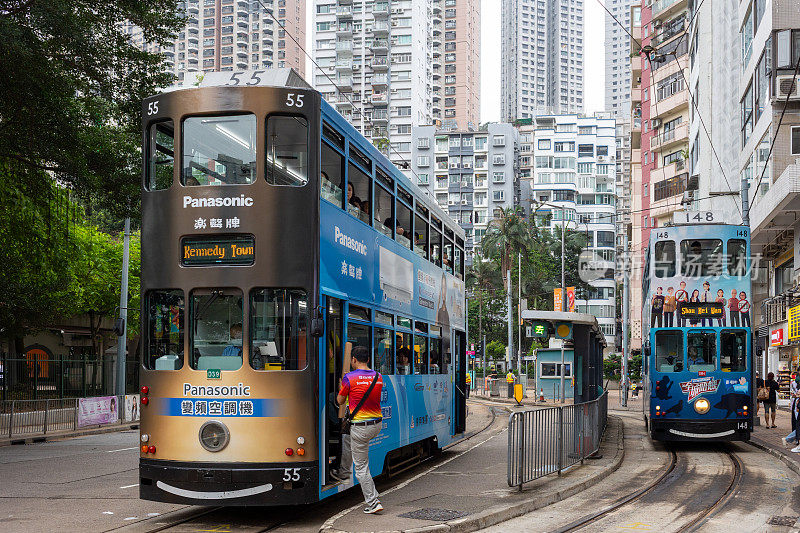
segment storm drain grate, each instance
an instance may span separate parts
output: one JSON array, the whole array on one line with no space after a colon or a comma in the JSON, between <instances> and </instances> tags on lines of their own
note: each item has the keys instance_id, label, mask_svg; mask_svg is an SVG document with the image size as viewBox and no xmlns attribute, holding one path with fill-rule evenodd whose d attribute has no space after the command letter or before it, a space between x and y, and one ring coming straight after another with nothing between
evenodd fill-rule
<instances>
[{"instance_id":1,"label":"storm drain grate","mask_svg":"<svg viewBox=\"0 0 800 533\"><path fill-rule=\"evenodd\" d=\"M463 517L469 515L469 512L443 509L429 508L425 508L398 515L401 517L434 521L447 521Z\"/></svg>"},{"instance_id":2,"label":"storm drain grate","mask_svg":"<svg viewBox=\"0 0 800 533\"><path fill-rule=\"evenodd\" d=\"M795 516L774 516L769 519L768 524L772 525L781 526L793 526L799 517Z\"/></svg>"}]
</instances>

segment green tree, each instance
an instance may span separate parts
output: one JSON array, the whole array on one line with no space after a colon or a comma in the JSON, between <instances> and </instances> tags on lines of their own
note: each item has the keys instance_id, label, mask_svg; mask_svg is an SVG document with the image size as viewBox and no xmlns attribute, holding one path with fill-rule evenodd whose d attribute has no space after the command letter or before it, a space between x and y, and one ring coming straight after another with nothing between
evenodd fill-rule
<instances>
[{"instance_id":1,"label":"green tree","mask_svg":"<svg viewBox=\"0 0 800 533\"><path fill-rule=\"evenodd\" d=\"M101 206L119 215L137 212L141 166L140 145L141 100L172 83L172 76L166 73L162 56L140 50L122 30L121 22L127 20L139 26L148 42L163 43L180 28L176 0L151 0L147 2L71 0L0 0L0 62L3 72L0 82L0 101L4 102L0 116L0 160L23 189L46 189L46 183L54 181L84 197L94 196Z\"/></svg>"},{"instance_id":2,"label":"green tree","mask_svg":"<svg viewBox=\"0 0 800 533\"><path fill-rule=\"evenodd\" d=\"M512 262L519 252L526 257L531 244L530 235L522 210L516 206L511 208L500 208L500 216L493 219L488 223L486 233L481 242L482 255L498 261L503 282L506 283L507 272L512 268Z\"/></svg>"},{"instance_id":3,"label":"green tree","mask_svg":"<svg viewBox=\"0 0 800 533\"><path fill-rule=\"evenodd\" d=\"M496 340L488 343L487 350L487 360L495 362L503 360L505 356L506 346L502 343Z\"/></svg>"}]
</instances>

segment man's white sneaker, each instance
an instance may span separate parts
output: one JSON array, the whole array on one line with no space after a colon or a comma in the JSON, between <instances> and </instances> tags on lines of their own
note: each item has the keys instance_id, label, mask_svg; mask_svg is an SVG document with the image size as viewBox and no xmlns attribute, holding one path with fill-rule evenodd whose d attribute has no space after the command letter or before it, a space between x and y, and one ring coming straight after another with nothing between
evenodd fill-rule
<instances>
[{"instance_id":1,"label":"man's white sneaker","mask_svg":"<svg viewBox=\"0 0 800 533\"><path fill-rule=\"evenodd\" d=\"M800 453L800 444L789 451L796 453Z\"/></svg>"},{"instance_id":2,"label":"man's white sneaker","mask_svg":"<svg viewBox=\"0 0 800 533\"><path fill-rule=\"evenodd\" d=\"M781 442L784 447L788 447L790 443L789 442L785 437L781 439Z\"/></svg>"},{"instance_id":3,"label":"man's white sneaker","mask_svg":"<svg viewBox=\"0 0 800 533\"><path fill-rule=\"evenodd\" d=\"M376 501L375 503L371 505L364 509L364 513L367 514L374 514L383 511L384 509L380 501Z\"/></svg>"}]
</instances>

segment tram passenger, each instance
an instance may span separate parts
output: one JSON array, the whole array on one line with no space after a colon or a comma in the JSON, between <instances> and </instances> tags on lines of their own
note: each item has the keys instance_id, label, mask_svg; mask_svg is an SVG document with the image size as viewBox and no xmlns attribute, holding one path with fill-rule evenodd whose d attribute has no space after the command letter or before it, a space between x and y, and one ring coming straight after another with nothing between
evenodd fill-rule
<instances>
[{"instance_id":1,"label":"tram passenger","mask_svg":"<svg viewBox=\"0 0 800 533\"><path fill-rule=\"evenodd\" d=\"M410 350L405 346L397 349L397 371L398 375L407 375L411 373L410 358Z\"/></svg>"},{"instance_id":2,"label":"tram passenger","mask_svg":"<svg viewBox=\"0 0 800 533\"><path fill-rule=\"evenodd\" d=\"M229 356L242 357L242 323L235 323L230 328L230 340L228 346L226 346L221 355L224 356Z\"/></svg>"},{"instance_id":3,"label":"tram passenger","mask_svg":"<svg viewBox=\"0 0 800 533\"><path fill-rule=\"evenodd\" d=\"M369 470L369 441L378 436L382 427L382 414L380 403L383 382L381 374L369 368L370 353L365 346L356 346L352 351L351 366L353 370L344 376L337 400L338 405L347 400L352 419L349 439L344 441L345 445L349 440L349 446L343 445L341 471L349 467L351 460L355 470L355 475L361 487L367 506L363 511L367 514L373 514L384 510Z\"/></svg>"}]
</instances>

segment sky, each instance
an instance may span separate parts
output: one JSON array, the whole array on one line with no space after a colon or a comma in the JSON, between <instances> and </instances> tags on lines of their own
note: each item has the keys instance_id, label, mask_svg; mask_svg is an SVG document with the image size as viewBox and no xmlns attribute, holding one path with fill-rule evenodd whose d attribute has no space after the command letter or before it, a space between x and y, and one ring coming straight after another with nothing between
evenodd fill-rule
<instances>
[{"instance_id":1,"label":"sky","mask_svg":"<svg viewBox=\"0 0 800 533\"><path fill-rule=\"evenodd\" d=\"M500 0L481 0L481 99L480 122L500 121L501 117L501 60L501 12L499 8ZM585 112L589 114L604 109L604 91L605 84L604 73L604 30L605 22L604 11L598 0L584 0L584 92ZM306 48L310 54L313 47L313 20L314 0L307 0L307 19ZM309 81L313 80L313 64L307 59L306 64L306 77ZM585 88L601 88L592 91Z\"/></svg>"}]
</instances>

